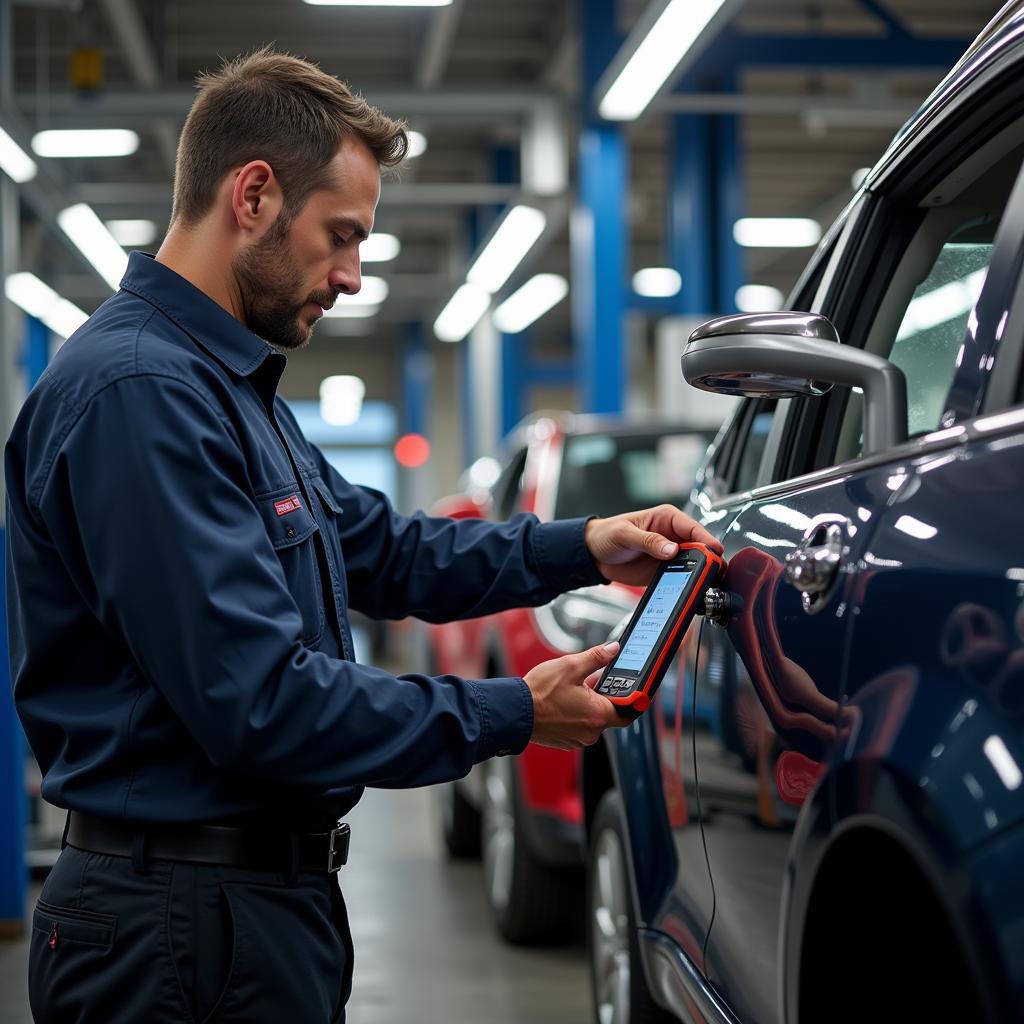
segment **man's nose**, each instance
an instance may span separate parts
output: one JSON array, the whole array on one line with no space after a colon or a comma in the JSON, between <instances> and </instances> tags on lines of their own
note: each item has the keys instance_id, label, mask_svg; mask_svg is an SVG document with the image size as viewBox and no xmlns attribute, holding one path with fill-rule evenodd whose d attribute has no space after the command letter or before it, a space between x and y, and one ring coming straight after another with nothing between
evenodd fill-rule
<instances>
[{"instance_id":1,"label":"man's nose","mask_svg":"<svg viewBox=\"0 0 1024 1024\"><path fill-rule=\"evenodd\" d=\"M328 280L331 287L337 292L351 295L357 293L361 286L361 276L358 258L353 261L337 266L330 272Z\"/></svg>"}]
</instances>

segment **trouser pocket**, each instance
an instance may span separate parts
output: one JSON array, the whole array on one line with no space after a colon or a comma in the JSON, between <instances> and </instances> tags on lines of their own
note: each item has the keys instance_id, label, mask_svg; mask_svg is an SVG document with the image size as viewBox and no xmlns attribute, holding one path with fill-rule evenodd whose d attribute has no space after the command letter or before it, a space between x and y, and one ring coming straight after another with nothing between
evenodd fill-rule
<instances>
[{"instance_id":1,"label":"trouser pocket","mask_svg":"<svg viewBox=\"0 0 1024 1024\"><path fill-rule=\"evenodd\" d=\"M102 973L112 953L117 927L117 916L55 905L39 899L33 914L30 948L29 996L34 1019L38 1024L78 1019L72 1008L93 996L99 998L95 980Z\"/></svg>"},{"instance_id":2,"label":"trouser pocket","mask_svg":"<svg viewBox=\"0 0 1024 1024\"><path fill-rule=\"evenodd\" d=\"M346 941L334 922L335 906L323 880L294 886L226 880L221 886L230 917L232 956L225 988L205 1024L252 1024L258 1022L302 1021L311 1024L326 1024L339 1018L350 981L350 960Z\"/></svg>"}]
</instances>

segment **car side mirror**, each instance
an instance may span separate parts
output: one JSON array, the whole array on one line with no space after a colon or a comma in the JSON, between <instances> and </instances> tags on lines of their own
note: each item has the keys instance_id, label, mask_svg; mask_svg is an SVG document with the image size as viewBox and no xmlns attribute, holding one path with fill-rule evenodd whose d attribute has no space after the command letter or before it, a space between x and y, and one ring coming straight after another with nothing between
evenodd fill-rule
<instances>
[{"instance_id":1,"label":"car side mirror","mask_svg":"<svg viewBox=\"0 0 1024 1024\"><path fill-rule=\"evenodd\" d=\"M681 359L683 376L689 384L710 392L747 397L820 397L836 383L862 389L864 398L864 455L884 450L907 440L906 382L903 372L888 360L839 343L837 331L824 315L784 311L726 316L706 322L691 334Z\"/></svg>"}]
</instances>

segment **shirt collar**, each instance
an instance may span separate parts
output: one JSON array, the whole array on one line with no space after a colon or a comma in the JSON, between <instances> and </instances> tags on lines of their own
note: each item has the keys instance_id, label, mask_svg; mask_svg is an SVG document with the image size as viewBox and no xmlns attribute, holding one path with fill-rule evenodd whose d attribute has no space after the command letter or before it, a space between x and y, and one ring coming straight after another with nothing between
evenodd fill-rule
<instances>
[{"instance_id":1,"label":"shirt collar","mask_svg":"<svg viewBox=\"0 0 1024 1024\"><path fill-rule=\"evenodd\" d=\"M239 376L250 376L271 356L280 376L286 359L197 287L148 254L135 251L130 254L128 268L120 284L121 289L139 296L158 308L183 329L208 352Z\"/></svg>"}]
</instances>

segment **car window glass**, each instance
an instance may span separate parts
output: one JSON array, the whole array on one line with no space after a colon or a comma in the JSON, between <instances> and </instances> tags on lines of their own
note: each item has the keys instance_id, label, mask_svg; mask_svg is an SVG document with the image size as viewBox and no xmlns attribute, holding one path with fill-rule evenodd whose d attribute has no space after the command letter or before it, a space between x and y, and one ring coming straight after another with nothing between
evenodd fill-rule
<instances>
[{"instance_id":1,"label":"car window glass","mask_svg":"<svg viewBox=\"0 0 1024 1024\"><path fill-rule=\"evenodd\" d=\"M757 485L763 456L774 417L777 401L760 399L752 404L751 412L748 416L748 426L744 443L738 453L738 460L731 488L734 493L749 490Z\"/></svg>"},{"instance_id":2,"label":"car window glass","mask_svg":"<svg viewBox=\"0 0 1024 1024\"><path fill-rule=\"evenodd\" d=\"M713 430L674 433L602 434L569 435L565 441L554 518L570 518L589 515L606 516L665 502L681 505L687 500L699 465L713 436Z\"/></svg>"},{"instance_id":3,"label":"car window glass","mask_svg":"<svg viewBox=\"0 0 1024 1024\"><path fill-rule=\"evenodd\" d=\"M903 370L907 380L908 436L914 437L939 428L973 308L982 289L991 258L995 234L1020 162L1020 152L1015 150L948 204L927 210L894 271L888 275L867 340L866 349L887 358ZM863 451L863 398L858 392L850 394L836 448L835 463L858 457Z\"/></svg>"}]
</instances>

